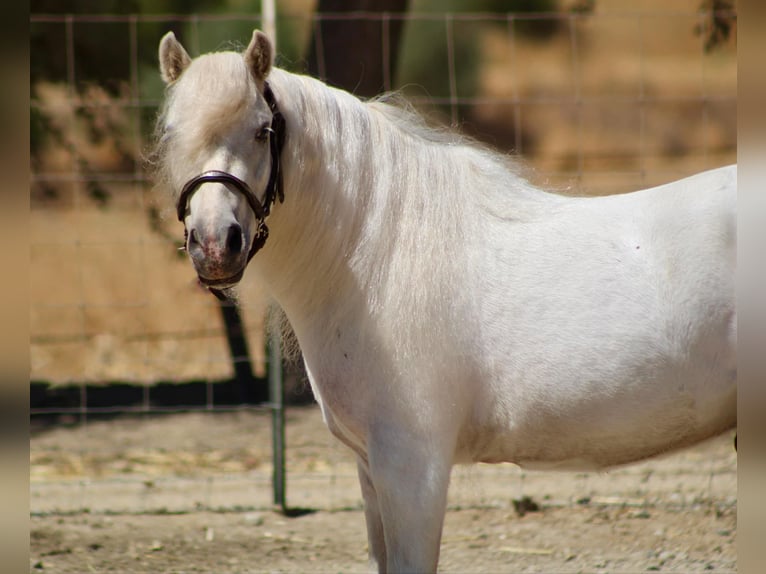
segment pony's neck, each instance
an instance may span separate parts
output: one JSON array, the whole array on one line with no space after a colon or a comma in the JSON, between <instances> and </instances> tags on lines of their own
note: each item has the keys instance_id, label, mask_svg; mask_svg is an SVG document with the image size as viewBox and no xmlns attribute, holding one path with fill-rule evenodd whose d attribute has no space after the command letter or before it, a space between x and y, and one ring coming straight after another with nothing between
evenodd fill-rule
<instances>
[{"instance_id":1,"label":"pony's neck","mask_svg":"<svg viewBox=\"0 0 766 574\"><path fill-rule=\"evenodd\" d=\"M393 147L382 135L381 120L362 102L348 93L333 89L311 78L274 70L269 80L287 123L287 138L282 159L285 189L285 202L275 207L269 220L270 236L265 248L254 260L273 295L282 306L299 305L304 313L319 305L326 306L329 298L347 297L349 290L362 290L363 284L376 279L370 269L386 265L386 249L373 249L381 243L369 235L382 233L385 225L379 218L389 217L399 186L382 189L382 183L391 176L386 166L392 166L391 161L380 161L381 145Z\"/></svg>"},{"instance_id":2,"label":"pony's neck","mask_svg":"<svg viewBox=\"0 0 766 574\"><path fill-rule=\"evenodd\" d=\"M468 145L458 137L417 125L417 118L395 107L377 103L364 103L353 96L310 78L274 69L269 80L287 123L287 139L283 153L285 203L275 207L269 220L270 239L253 261L273 295L288 314L308 315L331 306L364 304L370 312L389 303L403 305L401 286L406 283L428 285L431 290L450 289L425 276L437 276L443 282L466 267L472 243L481 242L482 224L487 213L502 220L527 219L540 213L550 199L513 173L505 157L476 145Z\"/></svg>"}]
</instances>

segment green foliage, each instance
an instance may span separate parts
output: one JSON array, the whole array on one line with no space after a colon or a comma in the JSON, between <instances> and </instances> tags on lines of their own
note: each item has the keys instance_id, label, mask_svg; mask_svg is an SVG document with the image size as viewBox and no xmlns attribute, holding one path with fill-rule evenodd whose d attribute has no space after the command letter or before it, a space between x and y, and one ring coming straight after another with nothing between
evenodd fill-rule
<instances>
[{"instance_id":1,"label":"green foliage","mask_svg":"<svg viewBox=\"0 0 766 574\"><path fill-rule=\"evenodd\" d=\"M149 141L156 115L156 107L146 106L147 102L161 102L164 86L159 75L157 50L161 36L173 30L192 55L214 50L244 48L250 40L253 29L260 26L261 1L254 0L31 0L31 15L74 15L71 26L65 22L31 22L30 27L30 92L32 103L30 114L30 149L33 166L40 165L42 154L52 148L65 149L85 175L96 171L76 144L71 128L76 124L86 131L92 144L112 139L119 155L119 163L130 173L138 160L135 144L125 145L139 134L143 141ZM108 121L108 114L101 114L103 102L93 108L84 97L82 106L76 107L69 126L56 125L44 107L35 105L40 96L40 86L44 83L67 85L76 94L83 95L92 85L103 89L119 106L125 106L125 114L137 114L137 123ZM301 57L291 21L278 18L279 53L294 62ZM98 204L107 205L109 193L93 183L86 191ZM36 191L38 197L53 198L57 194L54 186L40 183ZM193 14L220 14L223 18L210 20L189 18ZM167 18L129 20L130 15L169 15ZM135 109L127 104L132 98L145 104ZM87 20L77 16L116 16L117 17ZM246 15L239 18L225 18L226 14ZM140 134L131 133L135 125L139 126Z\"/></svg>"},{"instance_id":2,"label":"green foliage","mask_svg":"<svg viewBox=\"0 0 766 574\"><path fill-rule=\"evenodd\" d=\"M695 28L695 34L704 37L704 48L706 52L710 52L716 48L724 45L731 35L732 28L736 20L736 14L734 4L732 0L703 0L700 5L700 10L706 15L706 20Z\"/></svg>"},{"instance_id":3,"label":"green foliage","mask_svg":"<svg viewBox=\"0 0 766 574\"><path fill-rule=\"evenodd\" d=\"M261 0L32 0L30 14L115 15L163 15L224 14L231 13L252 15L252 18L242 19L199 20L191 19L139 21L136 27L136 48L141 77L155 75L154 79L142 85L150 93L140 93L140 97L160 97L162 88L157 72L157 47L160 39L168 30L173 30L192 54L230 48L241 48L248 44L253 28L260 24ZM130 25L129 21L85 22L76 20L72 26L72 40L75 88L80 91L88 83L96 83L115 95L131 80ZM67 57L68 41L66 23L37 23L30 26L30 78L32 86L41 81L66 82L71 71ZM298 43L290 22L278 19L279 51L289 59L299 59Z\"/></svg>"}]
</instances>

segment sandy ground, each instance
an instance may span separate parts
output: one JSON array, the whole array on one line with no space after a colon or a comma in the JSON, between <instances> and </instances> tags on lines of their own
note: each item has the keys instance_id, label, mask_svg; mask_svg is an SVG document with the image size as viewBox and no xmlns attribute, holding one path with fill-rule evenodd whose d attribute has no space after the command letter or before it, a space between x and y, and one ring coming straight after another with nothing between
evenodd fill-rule
<instances>
[{"instance_id":1,"label":"sandy ground","mask_svg":"<svg viewBox=\"0 0 766 574\"><path fill-rule=\"evenodd\" d=\"M328 433L315 406L288 410L287 499L295 517L282 514L271 503L270 417L265 412L195 413L159 417L125 418L37 430L31 441L31 479L30 572L234 573L253 572L358 572L366 570L366 539L361 501L352 458ZM454 471L442 545L440 570L444 572L736 572L737 463L731 435L726 435L690 450L606 473L560 473L524 472L511 465L478 465ZM522 515L514 508L526 498L539 507Z\"/></svg>"}]
</instances>

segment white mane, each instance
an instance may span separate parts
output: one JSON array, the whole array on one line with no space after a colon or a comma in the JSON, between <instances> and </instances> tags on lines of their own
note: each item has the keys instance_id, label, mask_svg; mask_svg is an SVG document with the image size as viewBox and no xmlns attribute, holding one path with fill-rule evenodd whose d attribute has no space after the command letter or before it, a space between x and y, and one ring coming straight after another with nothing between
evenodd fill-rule
<instances>
[{"instance_id":1,"label":"white mane","mask_svg":"<svg viewBox=\"0 0 766 574\"><path fill-rule=\"evenodd\" d=\"M400 278L420 276L422 293L391 294L405 313L424 312L423 302L444 289L448 273L435 274L430 271L435 263L454 267L453 272L461 275L468 264L453 248L471 241L464 235L480 229L487 218L524 221L555 208L560 197L537 190L517 174L520 166L510 158L451 131L427 126L423 118L406 105L394 105L379 99L365 103L347 93L330 88L311 78L274 70L268 79L287 116L288 134L284 161L288 176L285 181L286 195L305 189L302 197L289 209L278 208L272 216L273 244L276 252L285 244L292 246L291 258L302 262L289 266L301 274L316 261L328 259L315 254L317 248L337 254L335 266L315 270L314 281L341 286L343 268L352 267L355 281L365 282L354 287L384 296L377 286L398 284ZM280 233L282 217L307 221L307 225L294 227L293 233ZM445 293L444 305L456 305L455 293ZM280 275L287 284L291 281L281 260ZM307 308L323 304L318 301L303 303ZM331 164L319 164L317 158L330 158ZM303 252L295 252L295 246L304 246Z\"/></svg>"}]
</instances>

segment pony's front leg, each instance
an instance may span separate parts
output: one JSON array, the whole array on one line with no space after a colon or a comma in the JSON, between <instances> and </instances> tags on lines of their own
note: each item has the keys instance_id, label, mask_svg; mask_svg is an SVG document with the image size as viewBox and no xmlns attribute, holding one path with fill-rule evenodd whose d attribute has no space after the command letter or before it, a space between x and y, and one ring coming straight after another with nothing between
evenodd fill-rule
<instances>
[{"instance_id":1,"label":"pony's front leg","mask_svg":"<svg viewBox=\"0 0 766 574\"><path fill-rule=\"evenodd\" d=\"M412 573L435 573L438 561L451 467L451 457L425 436L407 436L398 428L389 427L382 432L375 433L368 444L369 478L377 498L377 506L384 535L385 561L378 560L379 572Z\"/></svg>"},{"instance_id":2,"label":"pony's front leg","mask_svg":"<svg viewBox=\"0 0 766 574\"><path fill-rule=\"evenodd\" d=\"M370 565L371 571L386 572L386 548L382 521L378 504L377 494L370 478L368 464L360 456L357 461L358 472L362 495L364 500Z\"/></svg>"}]
</instances>

